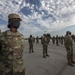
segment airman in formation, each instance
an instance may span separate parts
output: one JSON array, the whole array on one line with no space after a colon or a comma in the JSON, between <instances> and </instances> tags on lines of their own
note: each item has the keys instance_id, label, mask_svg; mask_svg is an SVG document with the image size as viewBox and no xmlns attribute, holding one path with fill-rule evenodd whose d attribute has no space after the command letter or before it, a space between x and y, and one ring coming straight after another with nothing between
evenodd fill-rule
<instances>
[{"instance_id":1,"label":"airman in formation","mask_svg":"<svg viewBox=\"0 0 75 75\"><path fill-rule=\"evenodd\" d=\"M46 58L46 56L49 57L48 52L48 43L49 45L48 39L46 34L44 34L42 39L43 51L43 57Z\"/></svg>"},{"instance_id":2,"label":"airman in formation","mask_svg":"<svg viewBox=\"0 0 75 75\"><path fill-rule=\"evenodd\" d=\"M33 38L31 34L28 40L29 44L29 53L34 52L33 49Z\"/></svg>"},{"instance_id":3,"label":"airman in formation","mask_svg":"<svg viewBox=\"0 0 75 75\"><path fill-rule=\"evenodd\" d=\"M75 66L72 64L75 64L75 61L73 59L73 43L71 35L71 32L69 31L67 31L64 39L64 44L67 52L67 56L68 64L71 66Z\"/></svg>"}]
</instances>

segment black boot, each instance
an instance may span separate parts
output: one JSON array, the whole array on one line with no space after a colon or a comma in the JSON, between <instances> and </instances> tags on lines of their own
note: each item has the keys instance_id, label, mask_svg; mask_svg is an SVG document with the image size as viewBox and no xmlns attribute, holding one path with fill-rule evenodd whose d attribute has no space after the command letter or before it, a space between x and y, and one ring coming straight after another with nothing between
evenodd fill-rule
<instances>
[{"instance_id":1,"label":"black boot","mask_svg":"<svg viewBox=\"0 0 75 75\"><path fill-rule=\"evenodd\" d=\"M74 62L72 57L71 60L71 61L74 65L75 64L75 60Z\"/></svg>"},{"instance_id":2,"label":"black boot","mask_svg":"<svg viewBox=\"0 0 75 75\"><path fill-rule=\"evenodd\" d=\"M46 58L45 54L44 56L43 54L43 58Z\"/></svg>"},{"instance_id":3,"label":"black boot","mask_svg":"<svg viewBox=\"0 0 75 75\"><path fill-rule=\"evenodd\" d=\"M68 65L73 67L75 66L71 63L68 63Z\"/></svg>"},{"instance_id":4,"label":"black boot","mask_svg":"<svg viewBox=\"0 0 75 75\"><path fill-rule=\"evenodd\" d=\"M32 52L34 52L33 50Z\"/></svg>"},{"instance_id":5,"label":"black boot","mask_svg":"<svg viewBox=\"0 0 75 75\"><path fill-rule=\"evenodd\" d=\"M75 61L72 61L73 64L75 64Z\"/></svg>"},{"instance_id":6,"label":"black boot","mask_svg":"<svg viewBox=\"0 0 75 75\"><path fill-rule=\"evenodd\" d=\"M46 56L49 57L48 53Z\"/></svg>"},{"instance_id":7,"label":"black boot","mask_svg":"<svg viewBox=\"0 0 75 75\"><path fill-rule=\"evenodd\" d=\"M74 66L71 61L71 59L68 60L68 65L74 67Z\"/></svg>"}]
</instances>

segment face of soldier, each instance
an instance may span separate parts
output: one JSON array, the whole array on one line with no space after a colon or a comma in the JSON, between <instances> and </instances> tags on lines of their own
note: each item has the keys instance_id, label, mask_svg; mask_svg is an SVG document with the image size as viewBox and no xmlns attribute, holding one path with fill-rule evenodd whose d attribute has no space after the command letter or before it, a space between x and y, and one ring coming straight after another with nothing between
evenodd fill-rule
<instances>
[{"instance_id":1,"label":"face of soldier","mask_svg":"<svg viewBox=\"0 0 75 75\"><path fill-rule=\"evenodd\" d=\"M12 27L17 29L18 27L19 29L20 24L20 20L16 19L12 19L10 22L11 26Z\"/></svg>"},{"instance_id":2,"label":"face of soldier","mask_svg":"<svg viewBox=\"0 0 75 75\"><path fill-rule=\"evenodd\" d=\"M20 21L18 20L13 21L11 23L12 27L17 28L19 28L20 25Z\"/></svg>"},{"instance_id":3,"label":"face of soldier","mask_svg":"<svg viewBox=\"0 0 75 75\"><path fill-rule=\"evenodd\" d=\"M17 29L12 27L10 30L15 33L16 31L17 33Z\"/></svg>"},{"instance_id":4,"label":"face of soldier","mask_svg":"<svg viewBox=\"0 0 75 75\"><path fill-rule=\"evenodd\" d=\"M70 35L69 35L70 37L72 36Z\"/></svg>"},{"instance_id":5,"label":"face of soldier","mask_svg":"<svg viewBox=\"0 0 75 75\"><path fill-rule=\"evenodd\" d=\"M68 36L71 37L71 34L68 33Z\"/></svg>"},{"instance_id":6,"label":"face of soldier","mask_svg":"<svg viewBox=\"0 0 75 75\"><path fill-rule=\"evenodd\" d=\"M12 19L11 21L10 19L10 29L12 32L16 32L17 31L17 27L18 29L20 25L20 20L16 19Z\"/></svg>"}]
</instances>

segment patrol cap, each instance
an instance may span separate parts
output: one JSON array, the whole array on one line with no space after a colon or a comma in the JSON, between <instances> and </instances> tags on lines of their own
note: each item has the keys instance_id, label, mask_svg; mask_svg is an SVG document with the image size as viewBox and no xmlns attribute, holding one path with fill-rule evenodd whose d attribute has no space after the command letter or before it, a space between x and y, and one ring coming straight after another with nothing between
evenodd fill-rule
<instances>
[{"instance_id":1,"label":"patrol cap","mask_svg":"<svg viewBox=\"0 0 75 75\"><path fill-rule=\"evenodd\" d=\"M18 14L12 13L14 14L9 14L8 17L9 20L13 19L17 19L21 20L20 16Z\"/></svg>"}]
</instances>

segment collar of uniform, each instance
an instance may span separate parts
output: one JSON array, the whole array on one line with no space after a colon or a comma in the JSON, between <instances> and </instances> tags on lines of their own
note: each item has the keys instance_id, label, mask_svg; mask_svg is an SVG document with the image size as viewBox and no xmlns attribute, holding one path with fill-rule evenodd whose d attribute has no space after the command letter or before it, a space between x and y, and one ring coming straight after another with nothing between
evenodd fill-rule
<instances>
[{"instance_id":1,"label":"collar of uniform","mask_svg":"<svg viewBox=\"0 0 75 75\"><path fill-rule=\"evenodd\" d=\"M7 34L8 36L13 35L17 35L18 36L19 35L18 31L15 33L14 33L9 30L7 30Z\"/></svg>"}]
</instances>

